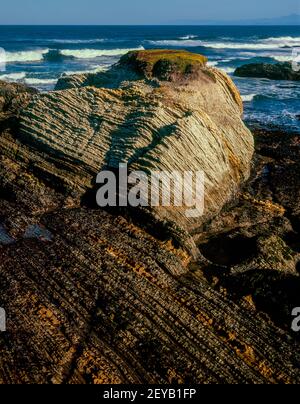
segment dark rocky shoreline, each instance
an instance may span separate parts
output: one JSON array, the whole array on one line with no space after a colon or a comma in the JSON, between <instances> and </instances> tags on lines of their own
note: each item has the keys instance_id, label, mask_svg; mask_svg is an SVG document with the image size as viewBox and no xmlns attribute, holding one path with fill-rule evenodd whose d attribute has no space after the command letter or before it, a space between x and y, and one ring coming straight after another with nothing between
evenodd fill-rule
<instances>
[{"instance_id":1,"label":"dark rocky shoreline","mask_svg":"<svg viewBox=\"0 0 300 404\"><path fill-rule=\"evenodd\" d=\"M77 169L70 158L61 166L49 156L47 149L32 149L27 137L20 137L20 102L24 109L32 96L23 88L24 96L8 98L5 91L0 94L4 100L0 120L0 192L1 224L10 242L0 244L0 277L1 285L0 306L6 309L8 316L8 332L0 334L0 383L9 383L275 383L295 384L300 382L300 362L299 335L291 332L292 308L300 306L299 264L300 260L300 158L300 135L262 130L255 131L255 152L250 179L229 199L220 212L189 231L200 253L196 260L184 239L178 244L172 228L162 226L159 216L142 215L136 220L128 213L94 209L62 180L67 171ZM216 71L201 67L200 78L202 86L222 85L228 95L228 108L238 112L238 96L228 91L228 85ZM26 110L26 124L36 120L33 108ZM171 80L184 80L172 71ZM70 85L87 78L75 77ZM197 71L193 70L193 79L199 80ZM241 127L240 133L248 137L248 132ZM72 94L79 91L86 95L85 90L70 90ZM53 181L53 172L60 181ZM88 172L85 165L81 175ZM69 93L61 92L59 98ZM109 96L116 96L112 89Z\"/></svg>"},{"instance_id":2,"label":"dark rocky shoreline","mask_svg":"<svg viewBox=\"0 0 300 404\"><path fill-rule=\"evenodd\" d=\"M279 132L273 130L253 129L256 145L256 153L254 158L251 178L242 190L239 198L227 206L219 216L208 225L199 240L200 248L204 256L211 259L214 266L207 271L209 278L221 276L218 281L218 287L225 287L234 298L251 297L251 301L261 313L267 313L272 321L290 333L291 327L290 321L292 309L298 307L300 287L299 278L300 241L299 212L299 188L300 182L299 167L300 148L299 150L300 134ZM291 333L292 338L299 338L297 334Z\"/></svg>"},{"instance_id":3,"label":"dark rocky shoreline","mask_svg":"<svg viewBox=\"0 0 300 404\"><path fill-rule=\"evenodd\" d=\"M294 68L291 62L283 62L281 63L272 64L266 63L257 63L245 64L237 68L234 73L235 76L240 77L265 78L272 80L279 80L300 81L300 72L298 68Z\"/></svg>"}]
</instances>

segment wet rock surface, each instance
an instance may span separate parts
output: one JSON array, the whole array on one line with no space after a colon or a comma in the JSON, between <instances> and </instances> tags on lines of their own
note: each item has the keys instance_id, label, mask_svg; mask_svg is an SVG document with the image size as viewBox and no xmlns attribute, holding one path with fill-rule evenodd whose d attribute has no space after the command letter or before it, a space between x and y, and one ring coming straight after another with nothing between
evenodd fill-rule
<instances>
[{"instance_id":1,"label":"wet rock surface","mask_svg":"<svg viewBox=\"0 0 300 404\"><path fill-rule=\"evenodd\" d=\"M208 270L207 275L210 279L214 278L219 287L226 288L229 294L235 299L250 299L257 311L266 313L273 322L289 332L291 327L291 313L294 307L299 307L300 286L299 279L300 240L299 213L299 187L300 183L299 166L300 150L299 146L300 136L296 134L291 134L273 131L258 130L255 134L256 146L256 155L251 179L236 202L226 208L218 217L205 227L204 233L199 236L199 246L202 253L215 267ZM295 339L300 337L294 333Z\"/></svg>"},{"instance_id":2,"label":"wet rock surface","mask_svg":"<svg viewBox=\"0 0 300 404\"><path fill-rule=\"evenodd\" d=\"M275 64L261 63L246 64L240 67L235 70L234 75L239 77L243 77L264 78L274 80L281 80L300 81L300 72L295 70L290 62L280 63Z\"/></svg>"},{"instance_id":3,"label":"wet rock surface","mask_svg":"<svg viewBox=\"0 0 300 404\"><path fill-rule=\"evenodd\" d=\"M24 228L34 221L51 233L52 239L20 238L13 244L0 246L1 307L5 307L8 317L8 331L0 335L1 352L0 367L0 379L2 383L191 383L291 383L299 381L297 345L291 334L260 314L261 308L249 304L249 292L243 284L223 275L224 269L199 262L193 263L186 252L173 246L171 242L156 239L123 217L83 207L66 208L30 214L31 196L18 211L23 221L14 216L6 224L9 233L23 234ZM270 284L258 279L269 292L257 288L265 299L273 298ZM244 278L255 289L251 273ZM241 293L237 296L233 293L234 287ZM6 206L2 199L1 208ZM290 290L286 290L290 299Z\"/></svg>"},{"instance_id":4,"label":"wet rock surface","mask_svg":"<svg viewBox=\"0 0 300 404\"><path fill-rule=\"evenodd\" d=\"M0 383L300 383L299 357L299 336L291 331L291 309L300 306L299 265L300 217L299 206L299 136L261 131L256 133L256 153L250 180L216 216L192 229L190 234L201 253L196 261L187 248L174 241L173 233L168 232L146 215L137 220L130 213L93 209L82 196L82 177L86 179L87 165L64 157L62 163L46 149L34 145L20 134L18 114L14 111L1 117L0 155L0 304L7 312L7 333L0 333ZM22 118L29 124L31 106L52 96L34 98ZM58 99L65 98L59 91Z\"/></svg>"}]
</instances>

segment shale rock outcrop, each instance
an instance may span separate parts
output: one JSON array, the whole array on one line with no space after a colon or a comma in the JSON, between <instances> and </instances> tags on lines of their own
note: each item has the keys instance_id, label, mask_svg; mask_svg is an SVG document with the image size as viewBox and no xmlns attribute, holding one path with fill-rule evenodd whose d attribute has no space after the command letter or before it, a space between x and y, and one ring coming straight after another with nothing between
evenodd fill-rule
<instances>
[{"instance_id":1,"label":"shale rock outcrop","mask_svg":"<svg viewBox=\"0 0 300 404\"><path fill-rule=\"evenodd\" d=\"M300 383L299 342L290 332L288 312L297 301L298 276L296 270L297 252L288 248L286 236L297 242L297 228L292 228L289 221L298 217L297 208L286 217L285 210L292 206L293 184L278 183L278 187L265 187L265 175L253 176L247 194L243 193L216 215L249 175L253 144L252 136L241 121L242 104L238 93L228 76L205 66L205 59L186 55L181 59L169 52L163 57L151 52L146 55L130 54L107 73L62 78L55 92L36 95L25 88L21 104L16 85L10 85L8 107L0 117L0 305L7 313L7 331L0 334L0 383ZM116 212L90 207L90 196L94 177L102 167L114 167L125 160L132 168L180 169L204 169L208 178L206 216L197 222L188 221L182 212L174 210L156 211L136 219L131 212ZM186 230L202 253L196 262L188 243L175 243L174 228L167 230L161 224L164 217ZM279 151L264 139L262 147L266 155L258 165L261 171L272 162L272 172L279 180L280 168L274 157ZM264 276L273 279L284 306L281 322L273 321L275 309L268 284L264 283ZM272 250L275 244L280 270L274 274ZM285 147L289 150L297 147L298 138L294 137ZM294 285L293 300L289 300L288 281ZM273 202L268 192L274 192L279 203ZM293 162L281 159L282 169ZM257 192L263 200L254 200L253 192ZM134 61L141 58L144 62L137 66ZM238 261L232 261L232 248ZM249 270L254 262L256 271Z\"/></svg>"},{"instance_id":2,"label":"shale rock outcrop","mask_svg":"<svg viewBox=\"0 0 300 404\"><path fill-rule=\"evenodd\" d=\"M242 182L248 178L253 150L253 137L242 121L243 106L238 92L229 77L217 70L206 66L204 57L187 52L157 51L142 51L130 53L108 72L63 78L57 84L58 91L35 96L26 108L22 110L20 120L20 140L33 151L33 157L29 157L30 164L54 177L54 183L58 180L68 189L84 195L92 188L96 175L103 169L117 169L120 163L128 163L128 170L170 172L201 171L205 172L205 213L203 217L188 218L186 214L187 207L155 208L151 213L160 220L187 232L195 231L208 219L218 213L222 207L238 190Z\"/></svg>"}]
</instances>

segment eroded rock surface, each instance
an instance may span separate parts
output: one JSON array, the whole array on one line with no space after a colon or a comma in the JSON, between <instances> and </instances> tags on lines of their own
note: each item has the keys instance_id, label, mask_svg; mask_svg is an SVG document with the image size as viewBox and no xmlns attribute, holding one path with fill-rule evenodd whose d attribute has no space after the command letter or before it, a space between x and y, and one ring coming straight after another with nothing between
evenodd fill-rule
<instances>
[{"instance_id":1,"label":"eroded rock surface","mask_svg":"<svg viewBox=\"0 0 300 404\"><path fill-rule=\"evenodd\" d=\"M204 232L199 237L198 243L201 251L210 262L214 263L215 267L209 269L206 275L215 283L217 290L224 287L234 300L247 299L256 310L267 313L274 323L279 325L287 332L291 331L291 314L294 307L299 307L300 285L299 271L300 251L300 216L299 203L300 169L299 165L300 157L300 135L272 131L259 130L255 132L256 146L255 164L251 179L236 201L225 208L219 216L205 226ZM293 334L294 339L299 340L299 335Z\"/></svg>"},{"instance_id":2,"label":"eroded rock surface","mask_svg":"<svg viewBox=\"0 0 300 404\"><path fill-rule=\"evenodd\" d=\"M140 77L141 72L129 71L132 80L124 82L124 67L120 66L105 75L70 77L58 85L73 88L35 96L28 91L24 110L13 109L0 117L0 306L7 311L7 333L0 333L0 383L296 383L300 382L298 337L291 332L288 312L299 296L299 276L297 272L298 210L295 191L298 185L298 137L282 138L273 134L259 133L257 148L259 155L250 182L219 215L215 215L248 175L252 148L252 137L241 121L241 104L238 93L226 76L197 62L197 69L184 69L175 77L173 61L171 74L163 84L155 78L147 66L147 77ZM218 185L208 201L211 219L207 223L187 224L203 256L195 262L189 248L174 242L174 233L165 229L153 214L137 220L128 212L118 213L91 208L84 197L100 164L112 166L126 157L134 167L143 167L145 163L170 168L175 164L185 168L186 159L197 168L204 164L212 185ZM116 74L121 77L118 90L111 88ZM169 125L173 128L165 138L160 131ZM210 154L216 167L210 167L205 151ZM183 225L182 216L173 215L172 220ZM288 172L295 179L287 183L283 174ZM125 117L121 113L126 109L130 114ZM145 153L133 154L144 147ZM98 86L91 86L91 81L98 81ZM155 147L150 147L154 135Z\"/></svg>"},{"instance_id":3,"label":"eroded rock surface","mask_svg":"<svg viewBox=\"0 0 300 404\"><path fill-rule=\"evenodd\" d=\"M198 229L204 221L218 213L224 204L237 192L241 183L248 178L253 150L253 137L242 121L242 102L238 92L229 77L215 69L206 67L205 58L186 52L181 53L169 51L144 51L130 54L108 72L96 74L62 78L58 85L62 90L35 96L26 109L22 110L20 121L20 140L31 149L34 157L29 157L30 163L62 182L66 188L74 190L83 195L91 189L96 176L102 169L117 169L120 163L127 163L129 170L169 172L203 171L205 175L205 215L201 218L187 218L186 206L154 209L154 214L162 221L170 222L187 232ZM160 62L164 66L157 67Z\"/></svg>"}]
</instances>

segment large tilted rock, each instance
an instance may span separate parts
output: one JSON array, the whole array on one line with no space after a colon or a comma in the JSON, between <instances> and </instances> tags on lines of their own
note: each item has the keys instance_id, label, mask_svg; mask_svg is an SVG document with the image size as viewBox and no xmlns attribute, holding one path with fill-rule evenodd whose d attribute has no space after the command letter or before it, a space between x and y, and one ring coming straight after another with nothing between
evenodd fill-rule
<instances>
[{"instance_id":1,"label":"large tilted rock","mask_svg":"<svg viewBox=\"0 0 300 404\"><path fill-rule=\"evenodd\" d=\"M156 208L153 213L161 220L173 223L178 227L188 231L195 230L208 218L216 214L238 189L243 181L248 178L253 149L253 137L241 120L243 108L240 96L230 78L217 70L206 66L204 57L186 52L158 51L129 53L119 64L106 73L68 77L63 77L57 84L58 91L37 95L22 113L20 123L20 135L23 142L42 154L40 159L35 158L30 163L63 182L68 188L77 189L83 195L92 186L98 172L105 168L117 168L120 163L128 163L129 170L156 171L204 171L206 179L205 192L205 215L201 218L187 218L186 207Z\"/></svg>"}]
</instances>

